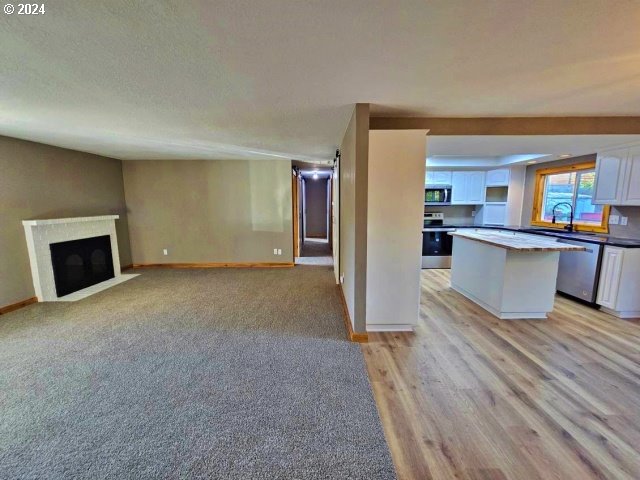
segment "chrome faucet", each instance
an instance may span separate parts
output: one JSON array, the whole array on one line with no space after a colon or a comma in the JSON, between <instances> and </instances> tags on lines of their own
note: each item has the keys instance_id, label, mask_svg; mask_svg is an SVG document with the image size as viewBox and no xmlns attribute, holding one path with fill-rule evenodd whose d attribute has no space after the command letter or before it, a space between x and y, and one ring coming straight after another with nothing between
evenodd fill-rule
<instances>
[{"instance_id":1,"label":"chrome faucet","mask_svg":"<svg viewBox=\"0 0 640 480\"><path fill-rule=\"evenodd\" d=\"M552 223L555 224L556 222L556 208L561 205L565 205L569 206L570 210L570 219L569 224L563 227L563 228L569 232L573 232L574 230L573 219L574 221L574 211L573 206L571 203L567 202L560 202L555 205L554 206L552 210Z\"/></svg>"}]
</instances>

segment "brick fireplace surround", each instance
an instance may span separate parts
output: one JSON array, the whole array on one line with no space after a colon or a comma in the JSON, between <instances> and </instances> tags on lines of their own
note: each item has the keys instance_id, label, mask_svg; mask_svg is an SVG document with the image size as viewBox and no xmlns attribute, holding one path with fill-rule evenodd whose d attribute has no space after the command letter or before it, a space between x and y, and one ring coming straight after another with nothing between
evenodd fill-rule
<instances>
[{"instance_id":1,"label":"brick fireplace surround","mask_svg":"<svg viewBox=\"0 0 640 480\"><path fill-rule=\"evenodd\" d=\"M26 220L22 222L24 227L29 254L31 269L35 292L39 302L56 301L76 301L137 276L136 274L122 274L121 270L115 225L115 220L119 218L118 214L101 216L38 220ZM51 255L50 244L54 243L93 237L109 234L111 243L112 257L115 277L87 288L62 297L57 297Z\"/></svg>"}]
</instances>

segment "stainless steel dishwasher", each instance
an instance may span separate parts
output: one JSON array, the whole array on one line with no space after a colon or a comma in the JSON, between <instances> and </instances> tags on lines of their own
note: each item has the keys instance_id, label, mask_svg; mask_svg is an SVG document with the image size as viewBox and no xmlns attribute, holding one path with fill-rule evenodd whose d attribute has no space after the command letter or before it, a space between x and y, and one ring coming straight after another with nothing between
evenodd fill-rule
<instances>
[{"instance_id":1,"label":"stainless steel dishwasher","mask_svg":"<svg viewBox=\"0 0 640 480\"><path fill-rule=\"evenodd\" d=\"M603 248L602 245L560 238L559 242L577 245L587 248L587 251L573 252L561 252L560 256L556 290L568 295L595 305L599 279Z\"/></svg>"}]
</instances>

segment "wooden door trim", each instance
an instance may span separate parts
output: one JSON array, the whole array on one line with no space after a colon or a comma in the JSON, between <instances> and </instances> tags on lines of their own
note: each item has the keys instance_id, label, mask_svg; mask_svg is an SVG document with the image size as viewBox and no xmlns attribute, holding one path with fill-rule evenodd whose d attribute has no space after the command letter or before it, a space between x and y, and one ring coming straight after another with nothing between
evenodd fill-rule
<instances>
[{"instance_id":1,"label":"wooden door trim","mask_svg":"<svg viewBox=\"0 0 640 480\"><path fill-rule=\"evenodd\" d=\"M292 223L293 243L293 250L294 262L296 257L300 257L299 232L299 216L298 193L298 174L292 171L292 211L293 219Z\"/></svg>"}]
</instances>

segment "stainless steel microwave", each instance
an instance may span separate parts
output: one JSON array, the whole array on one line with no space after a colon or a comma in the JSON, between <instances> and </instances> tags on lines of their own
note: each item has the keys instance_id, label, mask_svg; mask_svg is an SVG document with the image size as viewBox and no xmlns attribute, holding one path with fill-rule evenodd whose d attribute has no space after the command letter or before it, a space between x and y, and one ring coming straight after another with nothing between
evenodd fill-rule
<instances>
[{"instance_id":1,"label":"stainless steel microwave","mask_svg":"<svg viewBox=\"0 0 640 480\"><path fill-rule=\"evenodd\" d=\"M451 191L452 189L450 185L425 185L425 204L432 205L451 205Z\"/></svg>"}]
</instances>

